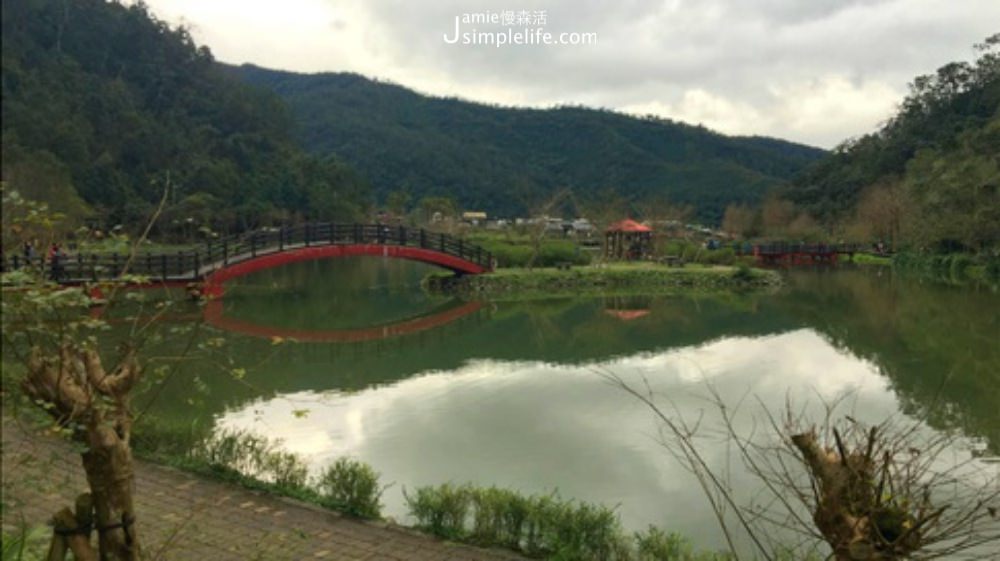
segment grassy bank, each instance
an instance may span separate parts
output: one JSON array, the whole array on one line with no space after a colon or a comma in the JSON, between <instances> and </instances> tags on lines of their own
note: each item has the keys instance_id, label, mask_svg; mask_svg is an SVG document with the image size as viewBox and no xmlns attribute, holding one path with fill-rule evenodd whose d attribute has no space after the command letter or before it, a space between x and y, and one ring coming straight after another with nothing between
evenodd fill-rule
<instances>
[{"instance_id":1,"label":"grassy bank","mask_svg":"<svg viewBox=\"0 0 1000 561\"><path fill-rule=\"evenodd\" d=\"M894 269L908 273L938 280L959 283L970 281L983 282L994 284L1000 284L1000 257L967 254L963 253L940 254L899 253L893 257L892 264Z\"/></svg>"},{"instance_id":2,"label":"grassy bank","mask_svg":"<svg viewBox=\"0 0 1000 561\"><path fill-rule=\"evenodd\" d=\"M497 232L477 231L467 234L466 240L481 246L495 256L499 267L504 268L533 266L538 267L549 267L564 263L570 263L574 265L587 265L602 254L599 245L586 250L575 238L544 237L536 242L528 235L511 232ZM689 264L714 265L737 265L741 263L750 265L754 262L752 256L739 256L731 245L710 250L704 247L704 243L686 239L661 237L654 239L652 253L655 258L673 257ZM599 238L591 241L599 244Z\"/></svg>"},{"instance_id":3,"label":"grassy bank","mask_svg":"<svg viewBox=\"0 0 1000 561\"><path fill-rule=\"evenodd\" d=\"M499 269L492 274L460 277L446 274L433 274L424 279L424 288L430 292L453 294L465 297L479 297L498 300L510 300L565 296L621 294L666 294L679 292L758 289L781 285L781 277L777 272L745 267L701 266L670 267L649 263L623 264L616 263L600 266L576 267L565 270L552 268L524 269Z\"/></svg>"},{"instance_id":4,"label":"grassy bank","mask_svg":"<svg viewBox=\"0 0 1000 561\"><path fill-rule=\"evenodd\" d=\"M630 533L625 531L615 510L605 506L560 498L556 493L526 496L508 489L447 484L439 486L425 486L403 491L409 514L415 521L417 529L445 539L485 547L501 547L538 559L593 561L722 561L733 559L728 554L696 551L682 536L652 527L643 532ZM134 448L139 456L215 479L225 480L252 489L290 497L355 517L376 520L382 517L380 499L385 487L379 482L379 474L369 465L343 457L317 476L309 476L304 459L280 449L278 442L247 433L232 433L210 436L195 431L146 423L135 435Z\"/></svg>"},{"instance_id":5,"label":"grassy bank","mask_svg":"<svg viewBox=\"0 0 1000 561\"><path fill-rule=\"evenodd\" d=\"M892 257L875 255L862 253L852 255L850 262L858 265L873 266L891 266L893 262Z\"/></svg>"}]
</instances>

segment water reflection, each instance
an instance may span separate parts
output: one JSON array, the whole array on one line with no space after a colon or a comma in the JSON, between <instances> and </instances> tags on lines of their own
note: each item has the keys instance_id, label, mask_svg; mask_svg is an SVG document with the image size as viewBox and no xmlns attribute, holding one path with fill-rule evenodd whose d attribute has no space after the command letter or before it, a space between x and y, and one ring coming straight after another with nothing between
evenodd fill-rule
<instances>
[{"instance_id":1,"label":"water reflection","mask_svg":"<svg viewBox=\"0 0 1000 561\"><path fill-rule=\"evenodd\" d=\"M900 413L925 421L934 429L959 430L982 441L994 455L1000 450L1000 297L994 291L927 284L863 270L833 270L825 272L789 272L785 288L775 294L730 294L572 299L490 303L440 326L399 337L343 343L313 342L262 344L259 336L208 328L205 338L225 339L224 354L247 374L239 380L209 367L191 367L156 388L153 410L160 421L247 428L285 439L288 449L306 455L317 469L338 455L354 455L372 463L395 488L386 497L390 514L404 513L399 487L468 480L540 493L557 488L566 496L621 505L622 518L632 529L653 523L697 537L704 544L715 545L715 527L695 483L656 442L657 426L651 413L600 376L609 371L636 385L645 381L685 417L711 411L704 398L709 383L731 401L758 395L768 407L781 407L787 395L820 411L818 402L850 391L854 416L875 421ZM308 264L284 277L275 269L268 278L252 277L223 301L222 317L281 330L340 331L404 322L450 308L447 300L430 297L415 288L428 269L371 259ZM725 450L709 439L704 446L721 462ZM753 426L749 410L740 423ZM304 419L292 412L309 410Z\"/></svg>"},{"instance_id":2,"label":"water reflection","mask_svg":"<svg viewBox=\"0 0 1000 561\"><path fill-rule=\"evenodd\" d=\"M861 419L879 420L898 411L898 402L874 364L844 351L813 330L801 329L773 336L724 338L711 343L575 365L525 361L472 360L453 370L425 372L387 386L373 387L355 393L303 391L252 403L218 417L217 427L245 429L286 438L286 448L304 455L316 469L343 455L356 456L378 467L385 480L410 489L415 485L471 481L540 492L558 489L567 496L618 505L625 525L637 529L651 523L683 532L708 545L719 543L714 522L693 479L656 443L658 428L649 409L606 381L601 373L614 373L633 386L647 383L665 404L690 420L713 412L705 399L709 383L729 402L735 403L748 395L759 397L768 408L779 410L787 396L799 403L809 402L815 414L822 414L821 402L850 392L854 415ZM707 438L703 444L706 456L719 467L726 458L726 448ZM395 490L385 496L389 515L405 516L402 494ZM748 428L752 422L750 407L737 418ZM733 484L747 483L745 473L736 472ZM307 409L308 415L299 419L291 411Z\"/></svg>"},{"instance_id":3,"label":"water reflection","mask_svg":"<svg viewBox=\"0 0 1000 561\"><path fill-rule=\"evenodd\" d=\"M417 317L398 320L391 324L362 327L335 329L304 329L269 325L227 316L223 300L213 300L205 304L203 317L206 324L231 334L244 335L275 340L289 339L298 342L321 343L352 343L393 338L416 333L441 327L480 310L483 306L482 302L465 302L455 301Z\"/></svg>"}]
</instances>

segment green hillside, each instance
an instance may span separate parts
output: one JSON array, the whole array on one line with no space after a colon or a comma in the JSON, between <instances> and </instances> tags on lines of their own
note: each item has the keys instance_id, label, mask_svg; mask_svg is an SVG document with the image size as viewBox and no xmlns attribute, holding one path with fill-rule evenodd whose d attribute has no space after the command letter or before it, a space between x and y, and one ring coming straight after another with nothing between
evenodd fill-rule
<instances>
[{"instance_id":1,"label":"green hillside","mask_svg":"<svg viewBox=\"0 0 1000 561\"><path fill-rule=\"evenodd\" d=\"M634 201L663 196L675 203L695 205L700 219L717 222L728 202L757 202L766 191L783 183L824 154L822 150L769 138L724 136L699 127L658 119L633 117L613 112L572 107L543 110L490 106L453 99L424 96L402 87L345 73L297 74L244 65L230 70L250 84L263 86L279 94L287 103L297 123L297 137L308 150L318 155L337 154L368 177L380 198L393 191L406 191L414 200L427 195L455 197L465 208L480 208L495 214L518 214L558 189L569 187L578 198L611 188Z\"/></svg>"},{"instance_id":2,"label":"green hillside","mask_svg":"<svg viewBox=\"0 0 1000 561\"><path fill-rule=\"evenodd\" d=\"M305 154L290 137L291 124L279 98L231 79L220 69L207 48L196 46L187 32L156 20L141 3L128 6L102 0L3 0L2 31L3 183L30 197L46 201L78 222L88 217L105 226L120 224L133 229L149 218L169 182L169 204L158 226L162 233L204 227L229 231L299 217L346 219L358 215L366 204L368 186L341 161Z\"/></svg>"},{"instance_id":3,"label":"green hillside","mask_svg":"<svg viewBox=\"0 0 1000 561\"><path fill-rule=\"evenodd\" d=\"M983 251L1000 246L1000 33L977 46L978 58L972 62L954 62L939 68L935 74L917 77L897 113L877 131L846 142L795 180L784 195L828 225L846 225L846 230L858 230L858 238L885 239L900 247L940 251Z\"/></svg>"}]
</instances>

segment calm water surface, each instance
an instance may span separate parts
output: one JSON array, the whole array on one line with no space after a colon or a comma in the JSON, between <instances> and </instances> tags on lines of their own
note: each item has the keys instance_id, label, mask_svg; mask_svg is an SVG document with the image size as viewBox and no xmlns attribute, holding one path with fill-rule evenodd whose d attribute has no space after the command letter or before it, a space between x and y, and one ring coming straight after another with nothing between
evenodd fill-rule
<instances>
[{"instance_id":1,"label":"calm water surface","mask_svg":"<svg viewBox=\"0 0 1000 561\"><path fill-rule=\"evenodd\" d=\"M653 524L688 535L701 546L717 546L721 537L695 481L660 444L659 427L649 409L608 381L609 374L654 392L659 404L686 419L711 418L715 408L705 400L715 390L729 403L744 402L736 417L741 430L751 430L765 406L778 411L788 398L819 416L822 402L847 395L844 412L875 422L895 413L926 421L927 430L959 429L970 448L1000 453L1000 295L988 289L948 286L897 278L883 270L800 271L789 274L787 285L775 294L558 299L520 303L464 303L422 294L418 281L433 269L408 262L355 258L295 265L246 278L212 311L204 337L223 338L227 356L247 372L242 380L207 366L190 375L172 377L151 408L164 423L196 423L208 430L243 429L282 439L284 447L305 457L316 471L341 456L353 456L372 464L392 486L384 496L387 514L407 522L402 489L446 482L472 482L538 492L557 490L564 496L618 506L625 527L637 530ZM726 466L727 448L708 436L701 442L708 461ZM735 488L753 489L744 473L733 471Z\"/></svg>"}]
</instances>

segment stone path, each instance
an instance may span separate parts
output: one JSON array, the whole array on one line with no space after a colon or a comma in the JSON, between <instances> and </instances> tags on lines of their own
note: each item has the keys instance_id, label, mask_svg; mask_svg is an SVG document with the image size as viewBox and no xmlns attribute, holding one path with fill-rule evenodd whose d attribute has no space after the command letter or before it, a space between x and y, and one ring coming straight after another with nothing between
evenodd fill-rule
<instances>
[{"instance_id":1,"label":"stone path","mask_svg":"<svg viewBox=\"0 0 1000 561\"><path fill-rule=\"evenodd\" d=\"M505 551L480 549L441 541L395 525L358 521L300 502L259 493L229 484L202 479L170 468L144 462L137 462L137 516L147 558L165 560L349 560L382 561L406 560L425 561L515 561L523 558ZM68 443L54 438L29 438L23 428L5 417L2 434L3 518L4 531L14 531L22 518L30 525L42 525L58 510L73 503L75 496L87 489L79 457L71 451Z\"/></svg>"}]
</instances>

